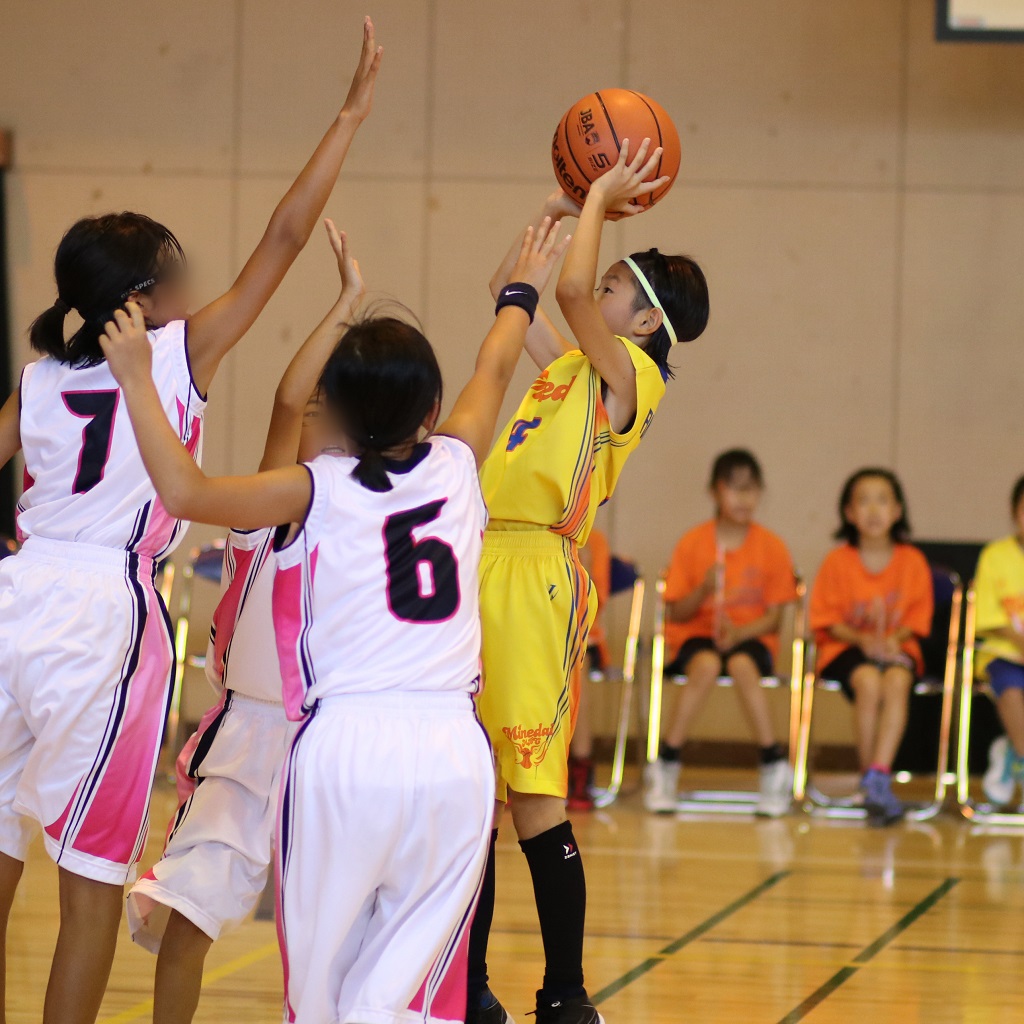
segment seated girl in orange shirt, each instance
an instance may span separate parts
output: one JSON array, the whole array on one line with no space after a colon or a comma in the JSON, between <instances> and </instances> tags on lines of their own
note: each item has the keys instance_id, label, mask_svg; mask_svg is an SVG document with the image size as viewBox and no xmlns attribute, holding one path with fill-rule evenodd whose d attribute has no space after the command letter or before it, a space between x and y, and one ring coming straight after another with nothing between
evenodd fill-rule
<instances>
[{"instance_id":1,"label":"seated girl in orange shirt","mask_svg":"<svg viewBox=\"0 0 1024 1024\"><path fill-rule=\"evenodd\" d=\"M657 761L647 766L645 776L645 806L652 812L669 813L676 809L681 750L693 721L724 670L733 679L745 717L761 751L759 814L774 817L787 813L791 803L792 771L776 736L761 679L772 674L783 608L796 598L793 563L782 539L752 520L764 489L761 467L751 452L737 449L721 453L712 467L710 491L715 504L715 518L684 534L674 552L665 587L667 650L676 652L665 675L686 674L687 682L668 714Z\"/></svg>"},{"instance_id":2,"label":"seated girl in orange shirt","mask_svg":"<svg viewBox=\"0 0 1024 1024\"><path fill-rule=\"evenodd\" d=\"M841 525L835 537L845 541L824 559L815 584L810 607L810 622L818 647L818 675L837 681L854 704L858 751L863 775L862 786L870 824L889 825L903 817L904 806L891 790L891 764L905 732L910 689L924 669L919 639L930 633L933 608L932 574L922 552L906 543L910 530L902 486L890 470L871 468L858 471L845 483L839 502Z\"/></svg>"}]
</instances>

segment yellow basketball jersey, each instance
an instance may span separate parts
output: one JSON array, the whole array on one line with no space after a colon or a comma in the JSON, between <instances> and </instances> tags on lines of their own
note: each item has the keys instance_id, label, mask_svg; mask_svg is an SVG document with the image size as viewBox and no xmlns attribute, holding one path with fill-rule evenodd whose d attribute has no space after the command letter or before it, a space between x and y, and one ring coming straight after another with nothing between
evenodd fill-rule
<instances>
[{"instance_id":1,"label":"yellow basketball jersey","mask_svg":"<svg viewBox=\"0 0 1024 1024\"><path fill-rule=\"evenodd\" d=\"M544 527L584 545L590 532L599 505L611 495L628 456L636 448L649 426L666 388L660 369L639 347L622 338L636 369L637 413L628 432L616 435L610 428L601 393L601 379L587 357L576 349L555 360L535 381L481 469L481 484L492 521Z\"/></svg>"}]
</instances>

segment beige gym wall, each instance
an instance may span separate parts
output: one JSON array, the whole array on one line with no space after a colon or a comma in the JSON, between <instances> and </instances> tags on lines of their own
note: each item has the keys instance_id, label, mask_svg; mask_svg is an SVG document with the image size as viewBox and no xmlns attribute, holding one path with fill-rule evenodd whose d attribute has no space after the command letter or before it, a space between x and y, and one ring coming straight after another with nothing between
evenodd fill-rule
<instances>
[{"instance_id":1,"label":"beige gym wall","mask_svg":"<svg viewBox=\"0 0 1024 1024\"><path fill-rule=\"evenodd\" d=\"M28 357L24 328L53 298L50 260L61 233L80 214L133 207L169 223L189 252L201 302L223 291L255 243L269 214L344 97L365 9L374 15L386 51L374 115L358 136L329 213L348 229L372 293L399 297L421 316L443 362L450 395L464 381L493 312L485 282L509 239L553 186L548 153L551 133L565 106L594 87L624 85L652 93L674 115L684 143L681 181L656 211L607 232L607 257L653 245L696 255L710 278L713 317L704 338L677 353L678 376L606 515L614 547L656 573L680 532L709 513L704 487L709 460L724 446L748 445L763 459L768 485L761 519L787 539L803 572L812 574L829 544L837 490L845 474L864 462L893 464L904 480L919 537L984 539L1006 529L1008 488L1024 467L1020 449L1024 363L1024 47L935 43L932 0L523 0L513 5L484 0L290 0L65 3L5 0L0 11L0 123L15 132L15 167L7 182L17 363ZM211 393L206 465L217 472L255 469L277 377L294 348L334 297L334 271L326 242L318 233L257 326L223 369ZM532 372L523 365L514 391L525 389Z\"/></svg>"}]
</instances>

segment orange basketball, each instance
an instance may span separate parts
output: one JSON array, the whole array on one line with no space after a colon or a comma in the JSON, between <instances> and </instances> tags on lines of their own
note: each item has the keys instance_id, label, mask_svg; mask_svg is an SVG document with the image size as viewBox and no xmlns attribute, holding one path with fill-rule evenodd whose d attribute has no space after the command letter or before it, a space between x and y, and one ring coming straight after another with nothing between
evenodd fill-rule
<instances>
[{"instance_id":1,"label":"orange basketball","mask_svg":"<svg viewBox=\"0 0 1024 1024\"><path fill-rule=\"evenodd\" d=\"M552 147L552 161L559 184L569 196L582 204L593 182L614 165L619 156L621 139L629 139L629 156L635 155L644 138L651 138L651 148L663 146L662 158L649 180L668 175L672 180L654 192L640 197L635 202L648 209L667 194L679 171L681 150L678 132L664 108L651 98L632 90L613 88L589 94L573 105L562 118L555 132Z\"/></svg>"}]
</instances>

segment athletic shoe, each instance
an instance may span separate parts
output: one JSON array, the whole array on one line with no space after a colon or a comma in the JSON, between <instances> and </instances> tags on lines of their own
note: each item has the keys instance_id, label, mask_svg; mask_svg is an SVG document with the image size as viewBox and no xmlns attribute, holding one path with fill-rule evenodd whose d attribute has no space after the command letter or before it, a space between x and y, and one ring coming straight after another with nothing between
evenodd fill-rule
<instances>
[{"instance_id":1,"label":"athletic shoe","mask_svg":"<svg viewBox=\"0 0 1024 1024\"><path fill-rule=\"evenodd\" d=\"M569 767L567 807L572 810L592 810L594 806L592 790L593 786L594 770L593 763L590 758L579 758L569 757Z\"/></svg>"},{"instance_id":2,"label":"athletic shoe","mask_svg":"<svg viewBox=\"0 0 1024 1024\"><path fill-rule=\"evenodd\" d=\"M989 751L989 766L983 778L983 790L987 799L993 804L1000 807L1007 806L1012 802L1018 781L1015 770L1018 759L1012 746L1006 736L1001 736L991 743Z\"/></svg>"},{"instance_id":3,"label":"athletic shoe","mask_svg":"<svg viewBox=\"0 0 1024 1024\"><path fill-rule=\"evenodd\" d=\"M515 1024L512 1019L486 986L475 1007L468 1007L465 1019L465 1024Z\"/></svg>"},{"instance_id":4,"label":"athletic shoe","mask_svg":"<svg viewBox=\"0 0 1024 1024\"><path fill-rule=\"evenodd\" d=\"M894 824L905 816L905 808L902 802L892 791L890 773L870 769L863 777L862 786L865 795L864 804L867 815L868 824L875 827L884 827Z\"/></svg>"},{"instance_id":5,"label":"athletic shoe","mask_svg":"<svg viewBox=\"0 0 1024 1024\"><path fill-rule=\"evenodd\" d=\"M647 764L644 769L644 806L649 812L663 814L676 813L678 800L677 793L678 779L681 766L680 762L665 762L660 759Z\"/></svg>"},{"instance_id":6,"label":"athletic shoe","mask_svg":"<svg viewBox=\"0 0 1024 1024\"><path fill-rule=\"evenodd\" d=\"M787 759L781 759L766 765L762 765L759 771L759 797L754 812L759 816L774 818L782 817L790 812L793 796L793 771Z\"/></svg>"},{"instance_id":7,"label":"athletic shoe","mask_svg":"<svg viewBox=\"0 0 1024 1024\"><path fill-rule=\"evenodd\" d=\"M573 998L551 1002L544 1000L541 992L537 992L536 1024L605 1024L604 1019L592 1004L589 997L585 994Z\"/></svg>"}]
</instances>

